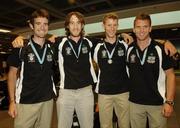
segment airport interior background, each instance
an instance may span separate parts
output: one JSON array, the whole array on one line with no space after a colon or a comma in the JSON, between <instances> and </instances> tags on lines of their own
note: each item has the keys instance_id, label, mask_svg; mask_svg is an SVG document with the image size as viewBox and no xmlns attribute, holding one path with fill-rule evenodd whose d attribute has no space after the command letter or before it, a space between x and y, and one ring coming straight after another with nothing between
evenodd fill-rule
<instances>
[{"instance_id":1,"label":"airport interior background","mask_svg":"<svg viewBox=\"0 0 180 128\"><path fill-rule=\"evenodd\" d=\"M49 33L47 38L53 34L64 36L64 19L67 14L72 11L78 11L82 13L85 17L86 25L85 29L86 35L90 36L94 36L98 38L103 38L104 34L100 24L104 14L111 12L116 12L119 17L119 24L118 33L124 32L133 35L132 30L133 24L133 18L140 12L145 12L153 15L152 22L157 21L153 25L153 30L151 33L152 38L170 40L176 47L180 54L180 0L1 0L0 9L0 128L13 128L13 120L7 115L8 103L7 78L8 66L6 62L7 57L11 54L12 50L11 42L19 35L29 38L31 34L31 30L29 28L27 23L28 17L35 9L42 8L49 10L51 20L49 28ZM180 72L179 61L178 59L175 65L176 81L177 86L176 89L176 95L174 109L175 110L172 116L168 121L168 128L180 128L180 109ZM52 128L57 128L57 120L56 113L54 107L54 114L52 124ZM98 118L98 114L95 112L95 128L99 128ZM78 128L78 124L76 118L74 118L74 127ZM116 123L114 118L114 128L117 128Z\"/></svg>"}]
</instances>

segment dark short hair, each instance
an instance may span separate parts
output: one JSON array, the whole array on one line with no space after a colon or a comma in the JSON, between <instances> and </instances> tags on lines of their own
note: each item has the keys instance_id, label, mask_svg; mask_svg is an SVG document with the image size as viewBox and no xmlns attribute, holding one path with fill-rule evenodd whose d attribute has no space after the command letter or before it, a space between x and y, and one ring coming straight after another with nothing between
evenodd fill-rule
<instances>
[{"instance_id":1,"label":"dark short hair","mask_svg":"<svg viewBox=\"0 0 180 128\"><path fill-rule=\"evenodd\" d=\"M43 17L48 19L49 22L49 14L47 10L43 9L39 9L35 11L31 14L29 21L29 24L30 22L33 26L34 24L34 19L39 17Z\"/></svg>"},{"instance_id":2,"label":"dark short hair","mask_svg":"<svg viewBox=\"0 0 180 128\"><path fill-rule=\"evenodd\" d=\"M151 18L149 14L143 13L139 13L136 17L134 21L134 25L135 27L135 22L138 20L148 20L151 27Z\"/></svg>"},{"instance_id":3,"label":"dark short hair","mask_svg":"<svg viewBox=\"0 0 180 128\"><path fill-rule=\"evenodd\" d=\"M79 19L82 25L85 25L85 22L83 14L82 14L79 12L72 12L68 13L68 14L65 19L64 25L67 37L68 35L69 37L70 33L68 26L70 22L70 18L74 15ZM81 31L81 36L84 35L84 26Z\"/></svg>"}]
</instances>

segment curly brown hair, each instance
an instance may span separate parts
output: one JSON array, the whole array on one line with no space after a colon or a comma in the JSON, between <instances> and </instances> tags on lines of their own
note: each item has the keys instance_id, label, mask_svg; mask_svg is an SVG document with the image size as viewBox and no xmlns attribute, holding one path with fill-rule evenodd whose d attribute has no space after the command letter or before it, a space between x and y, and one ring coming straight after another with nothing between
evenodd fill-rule
<instances>
[{"instance_id":1,"label":"curly brown hair","mask_svg":"<svg viewBox=\"0 0 180 128\"><path fill-rule=\"evenodd\" d=\"M83 14L82 14L79 12L72 12L68 13L68 15L66 17L64 25L67 37L68 35L69 37L70 33L69 28L68 27L70 22L70 18L74 15L78 18L81 23L83 27L80 34L82 35L80 36L83 36L85 32L84 30L85 20Z\"/></svg>"}]
</instances>

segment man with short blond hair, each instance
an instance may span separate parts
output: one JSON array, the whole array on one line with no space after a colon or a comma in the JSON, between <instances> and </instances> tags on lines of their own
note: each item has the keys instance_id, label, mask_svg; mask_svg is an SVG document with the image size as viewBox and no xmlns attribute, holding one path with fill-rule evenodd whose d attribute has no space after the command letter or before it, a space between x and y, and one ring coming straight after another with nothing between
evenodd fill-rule
<instances>
[{"instance_id":1,"label":"man with short blond hair","mask_svg":"<svg viewBox=\"0 0 180 128\"><path fill-rule=\"evenodd\" d=\"M98 65L99 69L98 70L98 80L97 85L95 90L98 94L98 102L99 110L100 124L101 128L113 128L113 108L118 119L117 120L118 126L121 128L130 128L129 113L129 100L128 102L129 94L128 90L129 91L128 87L129 85L128 80L128 76L126 70L126 60L125 56L126 54L126 50L128 46L123 40L116 35L117 34L118 24L118 16L114 13L109 13L104 16L103 21L103 27L105 31L105 38L97 44L97 45L94 51L94 59L95 61Z\"/></svg>"}]
</instances>

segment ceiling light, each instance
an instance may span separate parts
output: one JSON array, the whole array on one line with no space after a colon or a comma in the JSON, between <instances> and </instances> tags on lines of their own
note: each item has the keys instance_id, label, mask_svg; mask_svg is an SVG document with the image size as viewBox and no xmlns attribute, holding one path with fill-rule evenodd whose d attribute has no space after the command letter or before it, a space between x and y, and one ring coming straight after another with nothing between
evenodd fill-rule
<instances>
[{"instance_id":1,"label":"ceiling light","mask_svg":"<svg viewBox=\"0 0 180 128\"><path fill-rule=\"evenodd\" d=\"M6 54L6 52L2 51L1 50L0 54Z\"/></svg>"},{"instance_id":2,"label":"ceiling light","mask_svg":"<svg viewBox=\"0 0 180 128\"><path fill-rule=\"evenodd\" d=\"M179 28L173 28L170 30L175 31L179 30L177 29Z\"/></svg>"},{"instance_id":3,"label":"ceiling light","mask_svg":"<svg viewBox=\"0 0 180 128\"><path fill-rule=\"evenodd\" d=\"M10 30L4 29L0 29L0 32L7 33L12 32Z\"/></svg>"}]
</instances>

